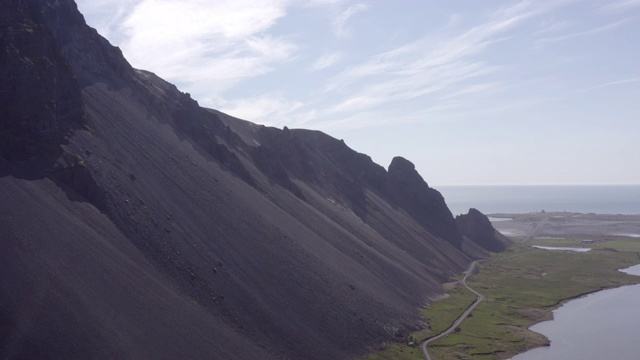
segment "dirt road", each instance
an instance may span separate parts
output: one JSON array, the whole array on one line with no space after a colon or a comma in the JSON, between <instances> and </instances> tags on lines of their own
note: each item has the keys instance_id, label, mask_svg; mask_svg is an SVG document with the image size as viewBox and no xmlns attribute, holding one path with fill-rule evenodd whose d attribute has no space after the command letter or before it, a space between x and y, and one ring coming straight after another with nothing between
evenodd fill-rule
<instances>
[{"instance_id":1,"label":"dirt road","mask_svg":"<svg viewBox=\"0 0 640 360\"><path fill-rule=\"evenodd\" d=\"M462 284L469 290L474 293L477 297L476 301L467 308L454 322L448 329L437 335L424 341L421 346L426 359L428 360L432 360L427 348L430 343L439 339L453 332L468 315L484 300L484 296L472 288L468 286L466 281L468 277L472 274L478 262L484 260L476 260L471 263L468 268L462 281Z\"/></svg>"}]
</instances>

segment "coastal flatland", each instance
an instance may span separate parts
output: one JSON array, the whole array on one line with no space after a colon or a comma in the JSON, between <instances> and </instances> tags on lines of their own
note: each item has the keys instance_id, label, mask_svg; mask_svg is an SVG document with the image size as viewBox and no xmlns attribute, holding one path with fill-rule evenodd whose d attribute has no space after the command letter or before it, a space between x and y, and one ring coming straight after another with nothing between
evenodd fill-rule
<instances>
[{"instance_id":1,"label":"coastal flatland","mask_svg":"<svg viewBox=\"0 0 640 360\"><path fill-rule=\"evenodd\" d=\"M535 323L551 319L553 310L566 301L593 292L608 288L640 283L640 277L622 273L617 270L640 263L640 239L634 236L596 234L591 226L587 234L578 227L566 226L561 233L557 228L545 228L561 221L556 216L543 227L530 222L531 217L523 216L520 223L514 220L515 227L525 230L535 227L542 233L553 232L555 236L530 237L525 244L512 246L508 251L493 255L490 260L477 265L478 271L467 279L467 284L485 298L451 333L429 344L429 353L433 359L505 359L534 347L548 345L548 338L527 329ZM448 294L421 311L430 328L410 334L415 344L421 344L423 340L434 337L450 327L478 297L463 287L460 279L445 285ZM425 359L419 347L405 344L394 344L372 355L366 359ZM594 249L587 252L532 250L531 245L587 247ZM630 222L625 230L634 230L637 218L629 217ZM575 214L566 213L569 217L576 219ZM606 220L620 222L620 218ZM574 220L570 219L563 224L569 224ZM541 214L537 219L543 219L545 215Z\"/></svg>"},{"instance_id":2,"label":"coastal flatland","mask_svg":"<svg viewBox=\"0 0 640 360\"><path fill-rule=\"evenodd\" d=\"M565 251L548 251L540 250L500 261L490 261L480 265L480 272L468 280L470 286L483 294L486 298L460 326L460 330L433 343L429 349L434 359L505 359L533 347L548 345L548 341L544 336L528 330L530 326L538 322L551 319L551 311L567 300L600 290L630 284L640 283L640 277L625 274L616 270L640 263L637 253L611 250L595 250L584 253ZM519 246L511 251L523 251Z\"/></svg>"}]
</instances>

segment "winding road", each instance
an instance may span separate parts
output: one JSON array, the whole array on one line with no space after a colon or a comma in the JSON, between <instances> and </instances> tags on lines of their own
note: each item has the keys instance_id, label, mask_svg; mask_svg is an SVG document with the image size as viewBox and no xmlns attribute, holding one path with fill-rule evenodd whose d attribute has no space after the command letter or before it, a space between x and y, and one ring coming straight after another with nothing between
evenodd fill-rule
<instances>
[{"instance_id":1,"label":"winding road","mask_svg":"<svg viewBox=\"0 0 640 360\"><path fill-rule=\"evenodd\" d=\"M466 279L472 274L478 262L486 261L484 260L477 260L472 262L467 270L463 279L462 280L462 284L470 291L474 293L477 297L474 303L469 306L454 322L450 327L441 333L424 341L421 346L423 352L427 360L432 360L427 348L430 343L448 335L455 330L470 313L484 300L484 296L467 285Z\"/></svg>"},{"instance_id":2,"label":"winding road","mask_svg":"<svg viewBox=\"0 0 640 360\"><path fill-rule=\"evenodd\" d=\"M525 255L535 251L539 251L538 249L535 249L527 251L507 257L491 260L493 259L486 259L473 261L469 266L462 281L462 283L466 288L477 296L477 298L453 323L449 328L439 334L424 341L421 345L422 350L426 359L427 360L432 360L427 348L429 344L448 335L453 332L484 299L484 296L472 288L468 286L467 281L468 277L472 275L474 270L478 263L489 261L501 261ZM537 227L532 230L534 232L539 228ZM533 232L529 238L533 237Z\"/></svg>"}]
</instances>

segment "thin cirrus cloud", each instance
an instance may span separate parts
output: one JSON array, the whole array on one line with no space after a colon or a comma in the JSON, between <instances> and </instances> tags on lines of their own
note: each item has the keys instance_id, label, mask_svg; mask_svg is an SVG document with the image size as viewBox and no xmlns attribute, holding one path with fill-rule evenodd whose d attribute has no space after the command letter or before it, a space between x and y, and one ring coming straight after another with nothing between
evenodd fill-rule
<instances>
[{"instance_id":1,"label":"thin cirrus cloud","mask_svg":"<svg viewBox=\"0 0 640 360\"><path fill-rule=\"evenodd\" d=\"M343 101L329 108L328 113L334 113L359 111L391 103L423 97L453 97L477 93L477 84L472 81L496 71L498 67L480 59L481 55L493 45L503 41L507 32L537 13L537 10L520 3L510 8L500 9L485 23L466 29L455 30L447 29L428 34L419 40L374 56L363 63L350 67L330 80L326 86L325 91L341 91L350 95Z\"/></svg>"},{"instance_id":2,"label":"thin cirrus cloud","mask_svg":"<svg viewBox=\"0 0 640 360\"><path fill-rule=\"evenodd\" d=\"M333 26L334 32L337 37L342 38L349 36L349 31L347 27L347 23L350 18L356 14L363 11L367 10L369 7L369 5L360 3L350 6L340 13L333 21Z\"/></svg>"},{"instance_id":3,"label":"thin cirrus cloud","mask_svg":"<svg viewBox=\"0 0 640 360\"><path fill-rule=\"evenodd\" d=\"M536 42L537 45L541 45L551 43L555 43L579 37L596 34L615 29L628 23L629 23L636 18L626 18L602 26L587 30L562 35L553 37L547 37L539 39Z\"/></svg>"},{"instance_id":4,"label":"thin cirrus cloud","mask_svg":"<svg viewBox=\"0 0 640 360\"><path fill-rule=\"evenodd\" d=\"M631 78L613 81L608 82L588 87L577 91L578 93L589 92L594 90L598 90L603 88L607 88L613 86L635 83L640 83L640 77L633 77L635 78Z\"/></svg>"},{"instance_id":5,"label":"thin cirrus cloud","mask_svg":"<svg viewBox=\"0 0 640 360\"><path fill-rule=\"evenodd\" d=\"M323 55L314 62L313 63L310 68L311 71L317 71L325 69L330 67L334 65L339 62L342 57L342 54L338 52Z\"/></svg>"},{"instance_id":6,"label":"thin cirrus cloud","mask_svg":"<svg viewBox=\"0 0 640 360\"><path fill-rule=\"evenodd\" d=\"M132 10L141 0L124 1L118 0L76 0L78 7L87 20L88 24L97 29L99 33L113 43L120 45L124 39L121 26L126 16L132 12Z\"/></svg>"},{"instance_id":7,"label":"thin cirrus cloud","mask_svg":"<svg viewBox=\"0 0 640 360\"><path fill-rule=\"evenodd\" d=\"M101 0L89 9L105 15L111 5L113 17L101 17L101 27L119 41L119 45L134 66L151 70L189 92L204 105L215 107L241 118L274 125L292 124L320 128L342 126L349 128L382 125L386 120L364 121L366 113L383 118L397 117L397 109L402 109L403 122L422 121L425 109L431 114L459 116L474 101L499 94L509 87L504 74L523 65L510 62L509 46L522 44L534 51L536 46L592 35L625 26L635 18L623 18L592 29L570 32L578 22L554 10L575 4L570 1L547 2L519 1L472 18L454 13L448 15L454 20L439 26L419 27L412 37L377 47L374 53L357 53L351 46L368 33L366 22L351 23L357 14L367 11L373 19L380 4L363 2L323 0L303 3L285 0L200 1L140 0L134 3L111 0ZM319 29L289 28L282 26L294 7L296 13L327 17L322 23L334 38L334 43L319 43L323 48L336 48L333 52L317 51L312 33ZM629 0L611 4L611 8L633 7L639 0ZM243 94L242 85L251 89L254 81L261 89ZM295 91L280 89L276 84L285 84ZM545 64L541 63L536 68L544 70ZM278 79L277 73L287 75Z\"/></svg>"},{"instance_id":8,"label":"thin cirrus cloud","mask_svg":"<svg viewBox=\"0 0 640 360\"><path fill-rule=\"evenodd\" d=\"M605 13L617 13L625 11L635 7L640 7L640 0L623 0L621 1L616 1L610 2L598 8L598 11Z\"/></svg>"},{"instance_id":9,"label":"thin cirrus cloud","mask_svg":"<svg viewBox=\"0 0 640 360\"><path fill-rule=\"evenodd\" d=\"M118 23L124 40L120 45L133 66L150 69L169 80L178 82L205 104L215 103L218 107L235 115L266 123L294 121L298 123L316 123L324 118L339 114L351 117L350 113L374 109L386 104L421 98L453 98L481 93L473 80L497 71L497 67L478 58L488 48L503 40L508 31L530 17L544 11L544 7L523 2L496 10L487 22L476 26L430 31L419 40L403 44L378 54L371 54L368 60L346 66L337 66L345 58L342 52L325 53L309 64L308 69L313 72L334 68L327 81L315 83L315 88L308 89L308 94L319 93L325 95L311 101L300 93L286 101L284 95L262 95L237 99L225 97L225 93L240 83L274 71L295 59L300 49L291 37L276 36L269 31L280 20L285 17L291 4L283 1L215 1L193 0L177 2L166 0L142 0L132 7L126 17L111 21L110 28ZM359 13L370 9L369 5L362 3L321 2L315 6L332 6L339 11L331 23L331 29L338 38L349 37L349 20ZM326 96L331 91L339 96Z\"/></svg>"},{"instance_id":10,"label":"thin cirrus cloud","mask_svg":"<svg viewBox=\"0 0 640 360\"><path fill-rule=\"evenodd\" d=\"M281 122L267 121L273 125L291 123L300 126L316 126L324 129L369 127L385 124L388 120L375 121L374 117L399 120L395 109L408 101L418 101L422 103L422 108L405 107L402 123L423 121L425 114L446 113L457 114L462 103L461 98L478 97L499 92L502 87L499 81L486 82L483 78L501 69L480 57L492 47L508 39L508 32L532 17L542 13L545 9L533 7L526 3L519 3L511 7L500 9L492 14L487 21L479 25L454 29L447 28L430 32L417 41L401 44L392 49L371 56L361 63L351 64L322 84L321 99L313 102L303 101L303 105L292 110L288 103L281 101L271 103L282 104L286 111L281 111ZM320 58L312 65L312 69L319 70L334 64L335 57L330 54ZM273 109L262 117L252 118L264 121L274 113ZM314 116L296 116L297 110ZM373 116L362 115L374 111ZM446 99L446 105L437 103ZM247 114L238 108L234 110ZM432 110L424 112L425 107Z\"/></svg>"},{"instance_id":11,"label":"thin cirrus cloud","mask_svg":"<svg viewBox=\"0 0 640 360\"><path fill-rule=\"evenodd\" d=\"M285 99L282 95L267 94L255 97L235 99L230 101L225 101L221 103L220 109L221 111L243 119L254 119L258 118L267 123L272 123L280 121L280 119L290 119L294 113L301 109L304 105L298 101L293 101Z\"/></svg>"},{"instance_id":12,"label":"thin cirrus cloud","mask_svg":"<svg viewBox=\"0 0 640 360\"><path fill-rule=\"evenodd\" d=\"M554 19L545 19L540 22L538 30L533 35L539 35L557 32L567 29L572 23L568 21L558 21Z\"/></svg>"}]
</instances>

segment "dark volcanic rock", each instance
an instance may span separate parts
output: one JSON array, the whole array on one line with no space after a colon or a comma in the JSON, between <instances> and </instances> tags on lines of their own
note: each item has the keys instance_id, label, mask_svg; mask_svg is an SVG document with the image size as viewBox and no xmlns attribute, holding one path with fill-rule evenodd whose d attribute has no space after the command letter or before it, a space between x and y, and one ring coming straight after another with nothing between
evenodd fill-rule
<instances>
[{"instance_id":1,"label":"dark volcanic rock","mask_svg":"<svg viewBox=\"0 0 640 360\"><path fill-rule=\"evenodd\" d=\"M395 195L399 204L419 222L428 228L432 229L437 234L459 248L462 242L462 238L457 230L455 221L442 196L437 190L430 188L416 170L414 165L409 161L401 157L395 157L392 161L389 167L389 174L391 187L390 192Z\"/></svg>"},{"instance_id":2,"label":"dark volcanic rock","mask_svg":"<svg viewBox=\"0 0 640 360\"><path fill-rule=\"evenodd\" d=\"M506 249L511 242L511 241L499 232L495 230L487 216L486 216L479 211L473 208L470 208L467 214L459 215L456 218L456 223L461 234L475 243L485 250L493 252L500 252Z\"/></svg>"},{"instance_id":3,"label":"dark volcanic rock","mask_svg":"<svg viewBox=\"0 0 640 360\"><path fill-rule=\"evenodd\" d=\"M60 146L70 134L71 130L82 125L84 112L79 86L70 65L62 54L50 27L46 26L45 17L35 3L28 1L13 1L0 3L0 90L0 154L10 161L17 162L54 157L62 152Z\"/></svg>"},{"instance_id":4,"label":"dark volcanic rock","mask_svg":"<svg viewBox=\"0 0 640 360\"><path fill-rule=\"evenodd\" d=\"M396 157L387 171L339 140L317 131L263 127L202 107L187 94L149 72L131 68L118 49L90 29L71 0L20 0L0 2L0 278L0 358L282 359L353 359L422 325L418 311L429 295L442 291L441 283L464 270L471 260L461 249L462 238L440 194L426 184L409 161Z\"/></svg>"}]
</instances>

